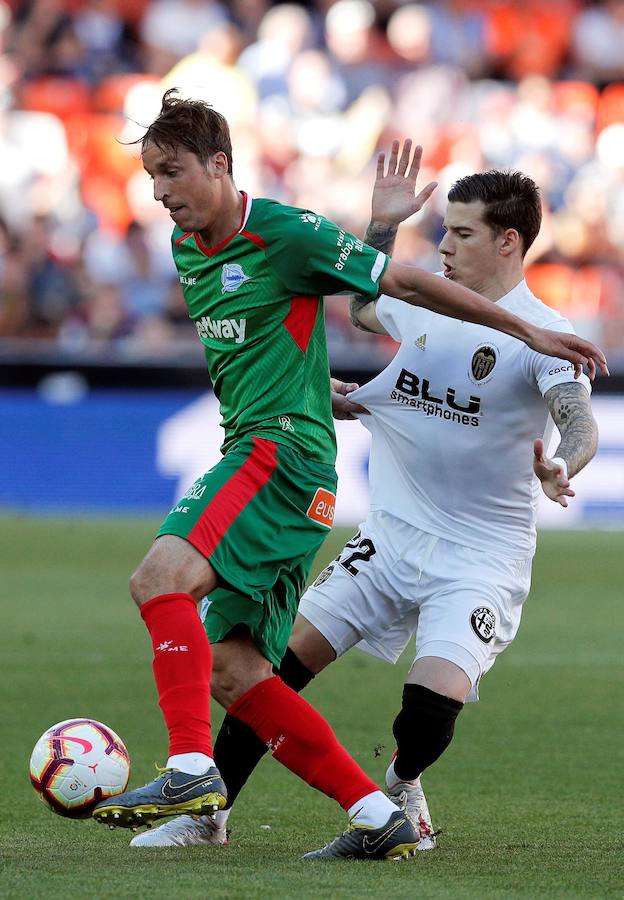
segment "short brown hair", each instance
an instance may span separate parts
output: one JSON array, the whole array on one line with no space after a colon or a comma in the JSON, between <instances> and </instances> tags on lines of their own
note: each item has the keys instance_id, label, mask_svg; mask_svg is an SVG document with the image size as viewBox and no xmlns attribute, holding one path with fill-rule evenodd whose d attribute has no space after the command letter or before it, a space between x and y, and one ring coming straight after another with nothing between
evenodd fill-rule
<instances>
[{"instance_id":1,"label":"short brown hair","mask_svg":"<svg viewBox=\"0 0 624 900\"><path fill-rule=\"evenodd\" d=\"M215 152L224 152L227 158L229 173L232 178L233 165L231 141L228 123L224 117L205 101L181 98L177 88L171 88L163 95L161 111L140 140L142 153L151 142L164 152L171 153L174 157L180 148L195 154L204 165Z\"/></svg>"},{"instance_id":2,"label":"short brown hair","mask_svg":"<svg viewBox=\"0 0 624 900\"><path fill-rule=\"evenodd\" d=\"M495 231L513 228L518 231L523 243L523 257L534 241L540 229L542 213L539 189L532 179L518 171L503 171L491 170L486 172L465 176L453 184L448 194L448 202L468 203L481 200L485 205L484 220Z\"/></svg>"}]
</instances>

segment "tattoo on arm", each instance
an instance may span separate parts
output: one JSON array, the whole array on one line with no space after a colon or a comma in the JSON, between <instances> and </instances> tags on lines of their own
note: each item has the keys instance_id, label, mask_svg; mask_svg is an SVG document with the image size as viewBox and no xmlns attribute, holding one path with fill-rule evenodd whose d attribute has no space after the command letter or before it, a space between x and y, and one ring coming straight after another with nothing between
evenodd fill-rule
<instances>
[{"instance_id":1,"label":"tattoo on arm","mask_svg":"<svg viewBox=\"0 0 624 900\"><path fill-rule=\"evenodd\" d=\"M398 229L398 226L393 224L379 223L371 221L367 229L364 240L369 245L391 256L393 251L395 241Z\"/></svg>"},{"instance_id":2,"label":"tattoo on arm","mask_svg":"<svg viewBox=\"0 0 624 900\"><path fill-rule=\"evenodd\" d=\"M369 245L378 250L385 253L390 257L392 254L395 240L398 229L397 225L382 223L376 223L371 221L367 229L364 240ZM362 330L374 333L373 330L367 327L360 321L359 314L362 309L371 303L375 303L375 301L357 295L351 298L349 306L350 317L352 324Z\"/></svg>"},{"instance_id":3,"label":"tattoo on arm","mask_svg":"<svg viewBox=\"0 0 624 900\"><path fill-rule=\"evenodd\" d=\"M546 392L545 398L554 422L561 434L561 441L554 455L566 460L568 468L568 476L571 477L579 472L595 455L598 443L598 428L591 410L590 397L582 385L574 383L564 383L555 386Z\"/></svg>"}]
</instances>

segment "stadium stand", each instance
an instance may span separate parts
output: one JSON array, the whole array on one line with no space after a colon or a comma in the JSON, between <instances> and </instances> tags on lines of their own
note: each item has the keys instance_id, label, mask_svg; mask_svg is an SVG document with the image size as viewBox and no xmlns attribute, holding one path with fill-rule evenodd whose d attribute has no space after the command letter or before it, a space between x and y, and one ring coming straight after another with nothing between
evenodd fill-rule
<instances>
[{"instance_id":1,"label":"stadium stand","mask_svg":"<svg viewBox=\"0 0 624 900\"><path fill-rule=\"evenodd\" d=\"M101 352L102 345L148 356L179 340L184 347L192 340L168 251L170 221L152 200L149 181L142 171L134 141L157 112L162 91L173 85L210 100L232 123L237 184L253 193L312 208L361 233L366 228L375 155L395 137L409 135L425 146L423 182L435 177L441 185L425 212L404 226L395 253L403 260L435 268L445 191L458 175L491 166L522 168L543 188L545 225L530 258L529 280L536 292L604 345L614 369L624 370L624 318L622 249L624 237L624 3L457 0L431 3L349 0L273 4L265 0L56 0L0 0L0 344L26 356L39 341L51 351ZM368 347L368 357L382 363L391 351L388 342L352 329L343 301L332 298L326 307L331 351L356 355Z\"/></svg>"}]
</instances>

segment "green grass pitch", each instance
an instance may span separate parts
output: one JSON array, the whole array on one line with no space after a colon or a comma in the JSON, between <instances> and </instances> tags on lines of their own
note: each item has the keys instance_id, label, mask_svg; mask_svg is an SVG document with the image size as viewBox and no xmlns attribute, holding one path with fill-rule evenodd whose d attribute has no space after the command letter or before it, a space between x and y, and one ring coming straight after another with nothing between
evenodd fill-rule
<instances>
[{"instance_id":1,"label":"green grass pitch","mask_svg":"<svg viewBox=\"0 0 624 900\"><path fill-rule=\"evenodd\" d=\"M481 685L481 703L469 706L459 720L454 745L424 779L435 826L442 830L437 851L400 863L304 863L300 855L338 834L346 823L343 811L268 758L264 760L231 816L233 834L229 847L130 851L127 831L112 832L92 822L63 820L43 807L28 784L27 767L32 746L44 728L67 717L90 716L106 722L123 736L133 760L133 785L152 779L154 762L164 763L167 744L152 682L149 644L142 624L127 595L127 577L149 543L155 523L143 521L71 521L0 517L0 569L2 581L2 787L0 799L1 898L363 898L598 898L624 896L623 844L624 678L622 663L624 533L542 533L534 571L534 584L519 637ZM381 783L392 745L391 724L397 711L408 655L394 668L354 650L313 682L306 695L327 716L341 739L369 774ZM327 541L317 567L335 554L348 534L338 528Z\"/></svg>"}]
</instances>

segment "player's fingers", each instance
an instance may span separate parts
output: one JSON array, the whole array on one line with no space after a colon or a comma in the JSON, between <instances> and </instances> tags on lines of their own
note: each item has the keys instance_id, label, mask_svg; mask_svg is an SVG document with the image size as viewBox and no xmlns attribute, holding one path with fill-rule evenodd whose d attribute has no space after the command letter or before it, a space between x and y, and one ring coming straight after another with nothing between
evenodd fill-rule
<instances>
[{"instance_id":1,"label":"player's fingers","mask_svg":"<svg viewBox=\"0 0 624 900\"><path fill-rule=\"evenodd\" d=\"M425 204L432 194L437 186L437 182L431 182L424 188L421 191L415 199L415 203L418 204L418 210Z\"/></svg>"},{"instance_id":2,"label":"player's fingers","mask_svg":"<svg viewBox=\"0 0 624 900\"><path fill-rule=\"evenodd\" d=\"M345 391L344 392L346 395L359 388L359 384L358 383L352 382L353 383L348 383L344 384Z\"/></svg>"},{"instance_id":3,"label":"player's fingers","mask_svg":"<svg viewBox=\"0 0 624 900\"><path fill-rule=\"evenodd\" d=\"M376 175L377 179L383 178L385 170L385 153L379 152L377 159L377 166Z\"/></svg>"},{"instance_id":4,"label":"player's fingers","mask_svg":"<svg viewBox=\"0 0 624 900\"><path fill-rule=\"evenodd\" d=\"M410 161L412 142L408 137L404 142L403 147L399 161L397 173L404 177L407 171Z\"/></svg>"},{"instance_id":5,"label":"player's fingers","mask_svg":"<svg viewBox=\"0 0 624 900\"><path fill-rule=\"evenodd\" d=\"M369 413L368 409L363 406L357 402L350 400L347 398L346 402L346 406L351 412L364 413Z\"/></svg>"},{"instance_id":6,"label":"player's fingers","mask_svg":"<svg viewBox=\"0 0 624 900\"><path fill-rule=\"evenodd\" d=\"M562 496L557 497L557 501L562 507L567 508L568 506L568 502L566 498Z\"/></svg>"},{"instance_id":7,"label":"player's fingers","mask_svg":"<svg viewBox=\"0 0 624 900\"><path fill-rule=\"evenodd\" d=\"M421 145L417 145L415 148L411 163L407 175L411 179L415 180L419 172L422 158L423 149Z\"/></svg>"},{"instance_id":8,"label":"player's fingers","mask_svg":"<svg viewBox=\"0 0 624 900\"><path fill-rule=\"evenodd\" d=\"M391 151L388 163L388 175L392 175L396 174L397 167L398 153L400 144L398 140L393 140L391 147Z\"/></svg>"},{"instance_id":9,"label":"player's fingers","mask_svg":"<svg viewBox=\"0 0 624 900\"><path fill-rule=\"evenodd\" d=\"M603 352L595 345L588 341L582 341L578 348L581 354L584 354L589 371L595 375L598 367L603 374L609 376L609 371L607 361Z\"/></svg>"},{"instance_id":10,"label":"player's fingers","mask_svg":"<svg viewBox=\"0 0 624 900\"><path fill-rule=\"evenodd\" d=\"M369 411L363 406L353 401L346 401L343 407L344 411L350 414L365 414L370 415Z\"/></svg>"},{"instance_id":11,"label":"player's fingers","mask_svg":"<svg viewBox=\"0 0 624 900\"><path fill-rule=\"evenodd\" d=\"M544 443L542 439L536 439L534 442L534 455L537 461L541 462L543 460L544 448Z\"/></svg>"},{"instance_id":12,"label":"player's fingers","mask_svg":"<svg viewBox=\"0 0 624 900\"><path fill-rule=\"evenodd\" d=\"M593 365L595 373L597 366L603 374L610 375L606 358L604 354L599 348L592 344L589 344L589 349L587 353L588 357L588 367Z\"/></svg>"}]
</instances>

